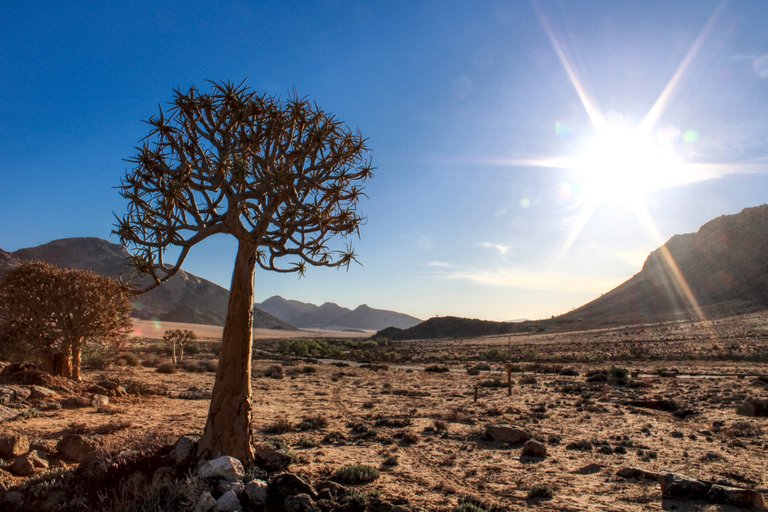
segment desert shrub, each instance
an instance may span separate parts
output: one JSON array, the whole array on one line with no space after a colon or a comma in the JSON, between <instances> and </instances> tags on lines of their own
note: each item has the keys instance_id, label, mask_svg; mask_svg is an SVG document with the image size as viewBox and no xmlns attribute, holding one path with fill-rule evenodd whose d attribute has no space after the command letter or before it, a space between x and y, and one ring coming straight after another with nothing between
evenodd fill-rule
<instances>
[{"instance_id":1,"label":"desert shrub","mask_svg":"<svg viewBox=\"0 0 768 512\"><path fill-rule=\"evenodd\" d=\"M551 486L546 484L535 484L529 491L527 496L529 500L547 500L552 499L553 495L553 490Z\"/></svg>"},{"instance_id":2,"label":"desert shrub","mask_svg":"<svg viewBox=\"0 0 768 512\"><path fill-rule=\"evenodd\" d=\"M265 369L263 375L270 378L277 379L283 379L285 371L281 365L272 365Z\"/></svg>"},{"instance_id":3,"label":"desert shrub","mask_svg":"<svg viewBox=\"0 0 768 512\"><path fill-rule=\"evenodd\" d=\"M475 367L471 367L466 369L466 371L468 375L475 376L480 374L480 370Z\"/></svg>"},{"instance_id":4,"label":"desert shrub","mask_svg":"<svg viewBox=\"0 0 768 512\"><path fill-rule=\"evenodd\" d=\"M206 372L206 368L202 365L200 361L191 361L187 360L189 361L184 362L182 366L183 370L187 372L196 373L201 373Z\"/></svg>"},{"instance_id":5,"label":"desert shrub","mask_svg":"<svg viewBox=\"0 0 768 512\"><path fill-rule=\"evenodd\" d=\"M152 368L157 368L161 363L161 359L157 356L153 355L141 361L142 366Z\"/></svg>"},{"instance_id":6,"label":"desert shrub","mask_svg":"<svg viewBox=\"0 0 768 512\"><path fill-rule=\"evenodd\" d=\"M379 470L374 467L367 465L349 465L338 469L334 475L334 480L339 483L354 485L371 483L372 482L379 478Z\"/></svg>"},{"instance_id":7,"label":"desert shrub","mask_svg":"<svg viewBox=\"0 0 768 512\"><path fill-rule=\"evenodd\" d=\"M327 426L328 422L327 418L319 414L303 418L299 425L299 430L314 430L323 428Z\"/></svg>"},{"instance_id":8,"label":"desert shrub","mask_svg":"<svg viewBox=\"0 0 768 512\"><path fill-rule=\"evenodd\" d=\"M300 371L304 374L313 374L317 373L317 368L314 366L303 366Z\"/></svg>"},{"instance_id":9,"label":"desert shrub","mask_svg":"<svg viewBox=\"0 0 768 512\"><path fill-rule=\"evenodd\" d=\"M480 359L488 361L503 361L508 359L508 355L506 351L502 349L498 348L491 348L484 351L480 354Z\"/></svg>"},{"instance_id":10,"label":"desert shrub","mask_svg":"<svg viewBox=\"0 0 768 512\"><path fill-rule=\"evenodd\" d=\"M493 377L493 378L480 381L478 385L485 388L501 388L506 386L502 379L498 377Z\"/></svg>"},{"instance_id":11,"label":"desert shrub","mask_svg":"<svg viewBox=\"0 0 768 512\"><path fill-rule=\"evenodd\" d=\"M435 373L444 373L449 371L449 367L441 365L435 365L437 364L434 365L430 365L424 368L425 373L426 372Z\"/></svg>"},{"instance_id":12,"label":"desert shrub","mask_svg":"<svg viewBox=\"0 0 768 512\"><path fill-rule=\"evenodd\" d=\"M608 373L604 370L589 370L586 375L586 382L594 383L599 382L607 382L608 378Z\"/></svg>"},{"instance_id":13,"label":"desert shrub","mask_svg":"<svg viewBox=\"0 0 768 512\"><path fill-rule=\"evenodd\" d=\"M266 433L277 434L281 434L289 432L294 429L293 425L287 420L283 419L279 419L268 425L262 430Z\"/></svg>"},{"instance_id":14,"label":"desert shrub","mask_svg":"<svg viewBox=\"0 0 768 512\"><path fill-rule=\"evenodd\" d=\"M385 467L391 467L395 466L399 463L399 459L396 453L389 453L384 456L384 460L382 462L382 466Z\"/></svg>"},{"instance_id":15,"label":"desert shrub","mask_svg":"<svg viewBox=\"0 0 768 512\"><path fill-rule=\"evenodd\" d=\"M401 434L401 443L405 445L412 445L418 443L419 439L418 435L411 431L406 431Z\"/></svg>"},{"instance_id":16,"label":"desert shrub","mask_svg":"<svg viewBox=\"0 0 768 512\"><path fill-rule=\"evenodd\" d=\"M446 421L438 419L433 420L433 427L436 433L442 433L447 432L448 427Z\"/></svg>"},{"instance_id":17,"label":"desert shrub","mask_svg":"<svg viewBox=\"0 0 768 512\"><path fill-rule=\"evenodd\" d=\"M320 443L315 439L308 437L302 437L297 441L297 446L301 448L305 448L305 449L318 447Z\"/></svg>"},{"instance_id":18,"label":"desert shrub","mask_svg":"<svg viewBox=\"0 0 768 512\"><path fill-rule=\"evenodd\" d=\"M139 359L137 355L132 353L124 353L121 357L125 362L127 366L135 367L139 365Z\"/></svg>"},{"instance_id":19,"label":"desert shrub","mask_svg":"<svg viewBox=\"0 0 768 512\"><path fill-rule=\"evenodd\" d=\"M201 364L205 369L208 372L214 373L217 371L218 365L218 360L213 359L209 359L209 360L202 361Z\"/></svg>"},{"instance_id":20,"label":"desert shrub","mask_svg":"<svg viewBox=\"0 0 768 512\"><path fill-rule=\"evenodd\" d=\"M579 372L575 369L571 367L564 367L557 373L562 376L578 376Z\"/></svg>"},{"instance_id":21,"label":"desert shrub","mask_svg":"<svg viewBox=\"0 0 768 512\"><path fill-rule=\"evenodd\" d=\"M375 424L379 427L402 428L411 425L412 421L410 417L390 417L382 416L377 418Z\"/></svg>"},{"instance_id":22,"label":"desert shrub","mask_svg":"<svg viewBox=\"0 0 768 512\"><path fill-rule=\"evenodd\" d=\"M109 349L100 345L93 345L90 349L83 352L82 357L82 365L87 368L98 370L105 370L112 361L111 354Z\"/></svg>"},{"instance_id":23,"label":"desert shrub","mask_svg":"<svg viewBox=\"0 0 768 512\"><path fill-rule=\"evenodd\" d=\"M757 438L763 433L759 426L749 422L750 421L736 421L729 427L727 432L729 436L734 437Z\"/></svg>"},{"instance_id":24,"label":"desert shrub","mask_svg":"<svg viewBox=\"0 0 768 512\"><path fill-rule=\"evenodd\" d=\"M489 508L480 500L472 496L465 496L460 498L456 507L454 507L453 512L489 512Z\"/></svg>"},{"instance_id":25,"label":"desert shrub","mask_svg":"<svg viewBox=\"0 0 768 512\"><path fill-rule=\"evenodd\" d=\"M158 373L165 374L172 374L176 373L176 366L172 363L163 363L158 366L156 370Z\"/></svg>"},{"instance_id":26,"label":"desert shrub","mask_svg":"<svg viewBox=\"0 0 768 512\"><path fill-rule=\"evenodd\" d=\"M537 382L535 375L531 374L526 374L528 375L524 375L519 379L519 383L523 385L527 385L536 384Z\"/></svg>"},{"instance_id":27,"label":"desert shrub","mask_svg":"<svg viewBox=\"0 0 768 512\"><path fill-rule=\"evenodd\" d=\"M608 370L608 381L614 384L621 386L627 385L630 376L629 371L625 368L613 366Z\"/></svg>"}]
</instances>

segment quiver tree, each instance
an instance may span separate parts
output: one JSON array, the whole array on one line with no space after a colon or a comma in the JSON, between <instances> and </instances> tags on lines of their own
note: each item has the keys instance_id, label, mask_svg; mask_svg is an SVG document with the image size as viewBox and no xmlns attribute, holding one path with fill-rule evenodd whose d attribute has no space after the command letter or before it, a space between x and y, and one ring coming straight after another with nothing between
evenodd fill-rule
<instances>
[{"instance_id":1,"label":"quiver tree","mask_svg":"<svg viewBox=\"0 0 768 512\"><path fill-rule=\"evenodd\" d=\"M3 344L4 351L21 359L37 359L45 370L55 375L81 380L81 354L88 343L104 345L117 342L129 332L131 327L130 314L131 306L124 289L115 281L90 271L60 268L43 262L30 262L21 265L10 272L0 284L0 338Z\"/></svg>"},{"instance_id":2,"label":"quiver tree","mask_svg":"<svg viewBox=\"0 0 768 512\"><path fill-rule=\"evenodd\" d=\"M332 244L336 234L346 238L356 234L364 219L357 211L362 182L373 175L364 138L306 99L294 97L286 101L253 92L243 84L213 83L210 92L176 90L170 108L149 119L150 133L131 161L134 166L122 181L121 194L128 202L128 212L120 219L116 231L124 245L131 249L133 266L153 280L141 292L162 284L178 272L192 247L211 236L226 233L238 241L218 369L205 430L199 444L199 456L225 454L249 461L253 459L251 440L251 390L252 316L255 269L303 274L307 265L333 267L348 266L355 257L349 244L337 250Z\"/></svg>"},{"instance_id":3,"label":"quiver tree","mask_svg":"<svg viewBox=\"0 0 768 512\"><path fill-rule=\"evenodd\" d=\"M193 342L197 338L194 332L190 330L184 330L177 329L173 330L166 330L163 336L163 340L172 346L172 359L174 364L181 363L183 359L184 348L186 344Z\"/></svg>"}]
</instances>

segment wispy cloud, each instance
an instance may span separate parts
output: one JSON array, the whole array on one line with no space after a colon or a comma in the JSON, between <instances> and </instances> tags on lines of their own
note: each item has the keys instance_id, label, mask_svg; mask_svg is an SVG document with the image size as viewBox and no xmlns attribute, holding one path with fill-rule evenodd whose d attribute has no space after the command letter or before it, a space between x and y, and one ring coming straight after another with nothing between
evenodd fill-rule
<instances>
[{"instance_id":1,"label":"wispy cloud","mask_svg":"<svg viewBox=\"0 0 768 512\"><path fill-rule=\"evenodd\" d=\"M507 254L510 249L510 247L506 245L487 242L482 242L478 244L480 247L492 249L496 250L501 257Z\"/></svg>"},{"instance_id":2,"label":"wispy cloud","mask_svg":"<svg viewBox=\"0 0 768 512\"><path fill-rule=\"evenodd\" d=\"M435 268L450 268L453 266L449 263L444 261L436 260L432 260L434 261L430 261L425 264L426 267Z\"/></svg>"},{"instance_id":3,"label":"wispy cloud","mask_svg":"<svg viewBox=\"0 0 768 512\"><path fill-rule=\"evenodd\" d=\"M569 275L559 272L535 271L503 268L488 270L460 270L443 273L442 278L469 281L477 284L489 286L516 289L584 293L599 293L607 291L621 283L622 279L596 278Z\"/></svg>"}]
</instances>

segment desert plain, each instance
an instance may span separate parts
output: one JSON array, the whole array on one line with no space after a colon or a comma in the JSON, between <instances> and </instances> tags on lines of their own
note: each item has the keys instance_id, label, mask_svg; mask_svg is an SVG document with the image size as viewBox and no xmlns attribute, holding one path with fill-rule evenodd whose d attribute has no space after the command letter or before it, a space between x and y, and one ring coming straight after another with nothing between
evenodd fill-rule
<instances>
[{"instance_id":1,"label":"desert plain","mask_svg":"<svg viewBox=\"0 0 768 512\"><path fill-rule=\"evenodd\" d=\"M412 510L448 511L457 510L738 510L733 505L663 499L656 475L669 472L764 493L768 491L768 420L744 410L744 401L768 398L768 314L761 313L718 320L596 329L588 331L394 342L359 338L306 337L257 331L253 367L253 424L256 443L267 443L292 457L290 470L311 483L330 478L345 465L365 465L377 468L380 476L370 483L355 486L355 492ZM214 379L217 343L215 328L187 324L198 331L200 340L177 366L170 363L169 349L145 327L143 337L134 337L118 352L90 362L82 384L56 391L38 402L31 399L6 404L16 414L2 423L4 435L23 434L52 461L49 468L29 480L44 484L46 472L60 475L77 469L78 463L57 458L57 442L72 432L94 437L102 451L117 453L145 444L170 445L181 435L202 433ZM539 443L530 456L520 441L504 442L489 434L489 426L513 427ZM99 402L89 386L101 382L119 383L127 393ZM25 485L24 477L14 477L13 485ZM118 504L103 490L105 503Z\"/></svg>"}]
</instances>

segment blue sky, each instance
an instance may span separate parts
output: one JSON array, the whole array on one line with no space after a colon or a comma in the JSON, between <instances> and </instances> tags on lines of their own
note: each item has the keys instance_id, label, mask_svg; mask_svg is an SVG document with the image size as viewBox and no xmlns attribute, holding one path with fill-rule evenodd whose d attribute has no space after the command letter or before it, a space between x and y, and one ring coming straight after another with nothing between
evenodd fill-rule
<instances>
[{"instance_id":1,"label":"blue sky","mask_svg":"<svg viewBox=\"0 0 768 512\"><path fill-rule=\"evenodd\" d=\"M368 136L376 172L361 208L369 219L355 246L363 265L344 271L311 268L304 278L259 272L256 278L257 301L275 294L318 303L332 301L352 308L361 303L426 317L449 314L490 319L539 318L565 312L596 297L639 271L646 255L673 234L692 231L711 218L768 202L768 5L764 2L654 1L506 2L354 2L331 0L320 2L197 2L22 2L6 5L0 18L0 207L0 249L13 250L69 236L110 237L114 214L125 210L116 190L135 146L147 132L144 120L171 98L172 89L219 79L243 80L256 90L286 96L296 89ZM225 286L229 283L235 244L219 236L196 248L184 268ZM640 125L656 103L658 108L645 133L653 145L625 151L613 156L601 134ZM658 162L645 156L661 147L675 156L669 171L646 171ZM666 181L684 165L689 169L679 181ZM595 111L608 128L597 129Z\"/></svg>"}]
</instances>

